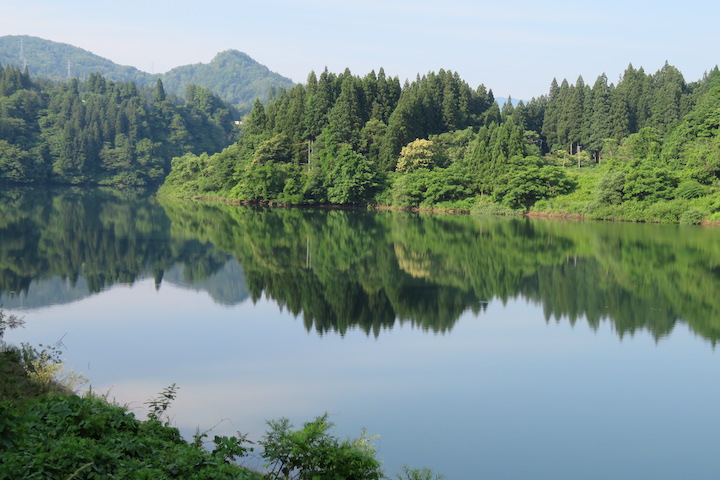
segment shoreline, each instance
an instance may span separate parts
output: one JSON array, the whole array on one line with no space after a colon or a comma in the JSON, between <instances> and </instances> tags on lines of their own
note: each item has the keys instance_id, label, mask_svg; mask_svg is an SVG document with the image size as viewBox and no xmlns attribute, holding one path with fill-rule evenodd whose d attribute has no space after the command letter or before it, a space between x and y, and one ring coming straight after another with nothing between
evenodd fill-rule
<instances>
[{"instance_id":1,"label":"shoreline","mask_svg":"<svg viewBox=\"0 0 720 480\"><path fill-rule=\"evenodd\" d=\"M358 210L382 212L404 212L428 214L468 215L479 214L509 217L522 217L532 219L581 222L586 221L635 223L683 225L680 221L668 222L648 220L638 220L618 218L589 218L583 214L570 212L539 210L511 210L506 213L496 212L477 211L465 208L419 207L401 207L379 204L363 204L343 205L326 203L322 204L297 204L282 202L260 202L240 200L221 197L197 196L172 196L154 194L159 198L164 198L214 203L225 203L230 205L269 208L303 208L325 210ZM714 221L706 218L693 226L712 227L720 227L720 221ZM505 208L498 204L489 204L501 208Z\"/></svg>"}]
</instances>

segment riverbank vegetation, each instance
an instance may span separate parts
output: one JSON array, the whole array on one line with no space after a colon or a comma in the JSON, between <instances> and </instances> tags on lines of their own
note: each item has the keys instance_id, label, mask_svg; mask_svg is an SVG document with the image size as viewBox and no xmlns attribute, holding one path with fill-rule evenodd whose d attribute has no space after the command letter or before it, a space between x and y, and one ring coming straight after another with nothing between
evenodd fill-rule
<instances>
[{"instance_id":1,"label":"riverbank vegetation","mask_svg":"<svg viewBox=\"0 0 720 480\"><path fill-rule=\"evenodd\" d=\"M159 193L163 196L218 197L248 202L291 204L363 204L489 211L539 211L606 219L694 223L720 220L720 139L720 73L716 68L696 82L687 83L676 68L666 64L653 75L629 66L616 86L603 74L589 87L580 76L575 84L553 81L548 94L516 105L508 101L501 110L483 84L475 90L450 71L431 72L401 86L398 78L387 77L382 69L359 78L347 70L338 75L324 71L319 77L311 72L306 83L281 93L270 105L257 104L244 123L242 140L215 156L188 154L173 160L171 171Z\"/></svg>"}]
</instances>

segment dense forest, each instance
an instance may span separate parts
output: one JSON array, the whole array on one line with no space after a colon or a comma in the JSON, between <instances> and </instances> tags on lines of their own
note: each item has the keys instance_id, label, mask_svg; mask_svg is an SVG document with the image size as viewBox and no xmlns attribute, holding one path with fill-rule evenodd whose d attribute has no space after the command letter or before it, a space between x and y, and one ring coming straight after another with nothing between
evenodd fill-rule
<instances>
[{"instance_id":1,"label":"dense forest","mask_svg":"<svg viewBox=\"0 0 720 480\"><path fill-rule=\"evenodd\" d=\"M87 79L91 74L100 73L107 80L117 82L133 82L139 87L152 87L159 79L163 82L167 93L184 97L188 85L193 84L210 90L223 100L233 105L242 116L249 112L256 98L266 102L275 89L290 88L294 84L291 80L271 71L244 53L234 50L229 50L219 53L208 63L200 63L176 67L164 73L148 73L132 67L119 65L107 59L75 46L25 35L19 36L0 36L0 65L17 65L23 68L27 66L32 76L59 82L66 82L70 78Z\"/></svg>"},{"instance_id":2,"label":"dense forest","mask_svg":"<svg viewBox=\"0 0 720 480\"><path fill-rule=\"evenodd\" d=\"M359 78L347 70L341 74L311 72L306 83L280 93L267 105L258 102L244 122L242 140L214 156L189 154L173 160L173 168L160 193L165 195L226 197L248 202L299 204L377 204L404 207L434 207L492 211L535 210L579 214L587 217L694 223L720 219L720 73L716 67L697 82L687 83L676 68L667 64L652 75L630 65L615 85L601 74L591 87L580 76L575 83L552 81L549 94L515 105L507 101L501 110L489 90L482 85L474 89L451 71L432 72L402 85L397 77L387 77L382 69Z\"/></svg>"},{"instance_id":3,"label":"dense forest","mask_svg":"<svg viewBox=\"0 0 720 480\"><path fill-rule=\"evenodd\" d=\"M147 185L161 183L169 170L171 158L188 153L216 153L232 142L236 134L230 106L207 89L189 84L184 100L167 94L160 79L152 88L140 88L131 82L112 82L97 74L91 74L86 81L73 80L62 84L32 80L27 70L0 66L0 181L18 183L108 184Z\"/></svg>"},{"instance_id":4,"label":"dense forest","mask_svg":"<svg viewBox=\"0 0 720 480\"><path fill-rule=\"evenodd\" d=\"M386 205L403 208L434 208L509 213L532 211L600 218L689 223L720 222L720 72L716 67L696 82L688 83L674 66L666 64L652 75L629 66L615 85L601 74L591 87L580 76L575 83L552 81L548 94L523 102L506 102L501 109L485 85L473 88L452 71L439 70L403 83L381 70L359 77L351 73L311 72L305 84L278 91L267 105L258 100L239 128L233 122L233 108L208 89L189 83L183 99L167 93L160 79L151 87L107 80L99 74L61 84L31 79L27 71L10 66L0 69L0 181L20 183L83 183L145 185L162 183L160 195L228 198L246 202L290 204ZM238 57L227 52L222 58L233 63Z\"/></svg>"},{"instance_id":5,"label":"dense forest","mask_svg":"<svg viewBox=\"0 0 720 480\"><path fill-rule=\"evenodd\" d=\"M33 76L58 82L64 82L72 78L86 79L91 73L99 73L109 80L117 82L125 82L132 81L139 85L152 84L155 80L151 74L142 71L134 67L118 65L108 59L101 57L81 48L28 35L5 35L0 37L0 65L14 65L23 68L27 66Z\"/></svg>"}]
</instances>

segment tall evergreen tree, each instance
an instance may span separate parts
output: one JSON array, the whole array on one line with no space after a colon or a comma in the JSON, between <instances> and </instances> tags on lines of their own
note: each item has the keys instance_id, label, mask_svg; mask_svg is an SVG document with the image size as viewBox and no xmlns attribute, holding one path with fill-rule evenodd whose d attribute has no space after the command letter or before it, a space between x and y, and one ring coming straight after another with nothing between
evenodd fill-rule
<instances>
[{"instance_id":1,"label":"tall evergreen tree","mask_svg":"<svg viewBox=\"0 0 720 480\"><path fill-rule=\"evenodd\" d=\"M603 73L597 79L592 89L592 108L588 118L588 129L585 149L590 151L597 161L599 161L601 151L605 143L605 139L610 138L612 134L611 95L606 75Z\"/></svg>"},{"instance_id":2,"label":"tall evergreen tree","mask_svg":"<svg viewBox=\"0 0 720 480\"><path fill-rule=\"evenodd\" d=\"M561 102L560 87L554 77L551 83L543 118L542 130L540 132L545 138L549 148L554 150L559 142L558 129ZM563 85L568 85L564 81Z\"/></svg>"},{"instance_id":3,"label":"tall evergreen tree","mask_svg":"<svg viewBox=\"0 0 720 480\"><path fill-rule=\"evenodd\" d=\"M354 149L358 149L360 142L360 131L363 125L361 114L359 96L359 90L355 80L352 76L345 76L342 83L340 95L328 115L328 125L325 129L332 134L336 143L347 143Z\"/></svg>"}]
</instances>

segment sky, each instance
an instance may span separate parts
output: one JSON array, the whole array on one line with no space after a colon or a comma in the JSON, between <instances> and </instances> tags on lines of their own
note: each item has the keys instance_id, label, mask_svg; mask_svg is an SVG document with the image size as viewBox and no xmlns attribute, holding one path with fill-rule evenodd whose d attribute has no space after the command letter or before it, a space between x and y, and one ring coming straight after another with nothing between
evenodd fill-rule
<instances>
[{"instance_id":1,"label":"sky","mask_svg":"<svg viewBox=\"0 0 720 480\"><path fill-rule=\"evenodd\" d=\"M302 84L311 70L341 72L346 68L360 77L383 66L388 76L398 76L401 81L441 69L454 71L474 88L482 84L493 90L495 96L527 100L547 93L553 77L575 83L580 75L590 86L602 72L615 84L629 64L653 74L667 62L679 68L688 82L698 80L720 62L720 29L715 25L720 15L720 3L715 0L687 0L683 2L657 0L586 2L563 0L510 0L489 2L485 0L365 0L353 2L322 0L245 1L241 0L122 0L0 0L0 35L29 35L77 46L119 63L157 74L185 64L208 63L219 52L230 49L241 50L271 70Z\"/></svg>"}]
</instances>

